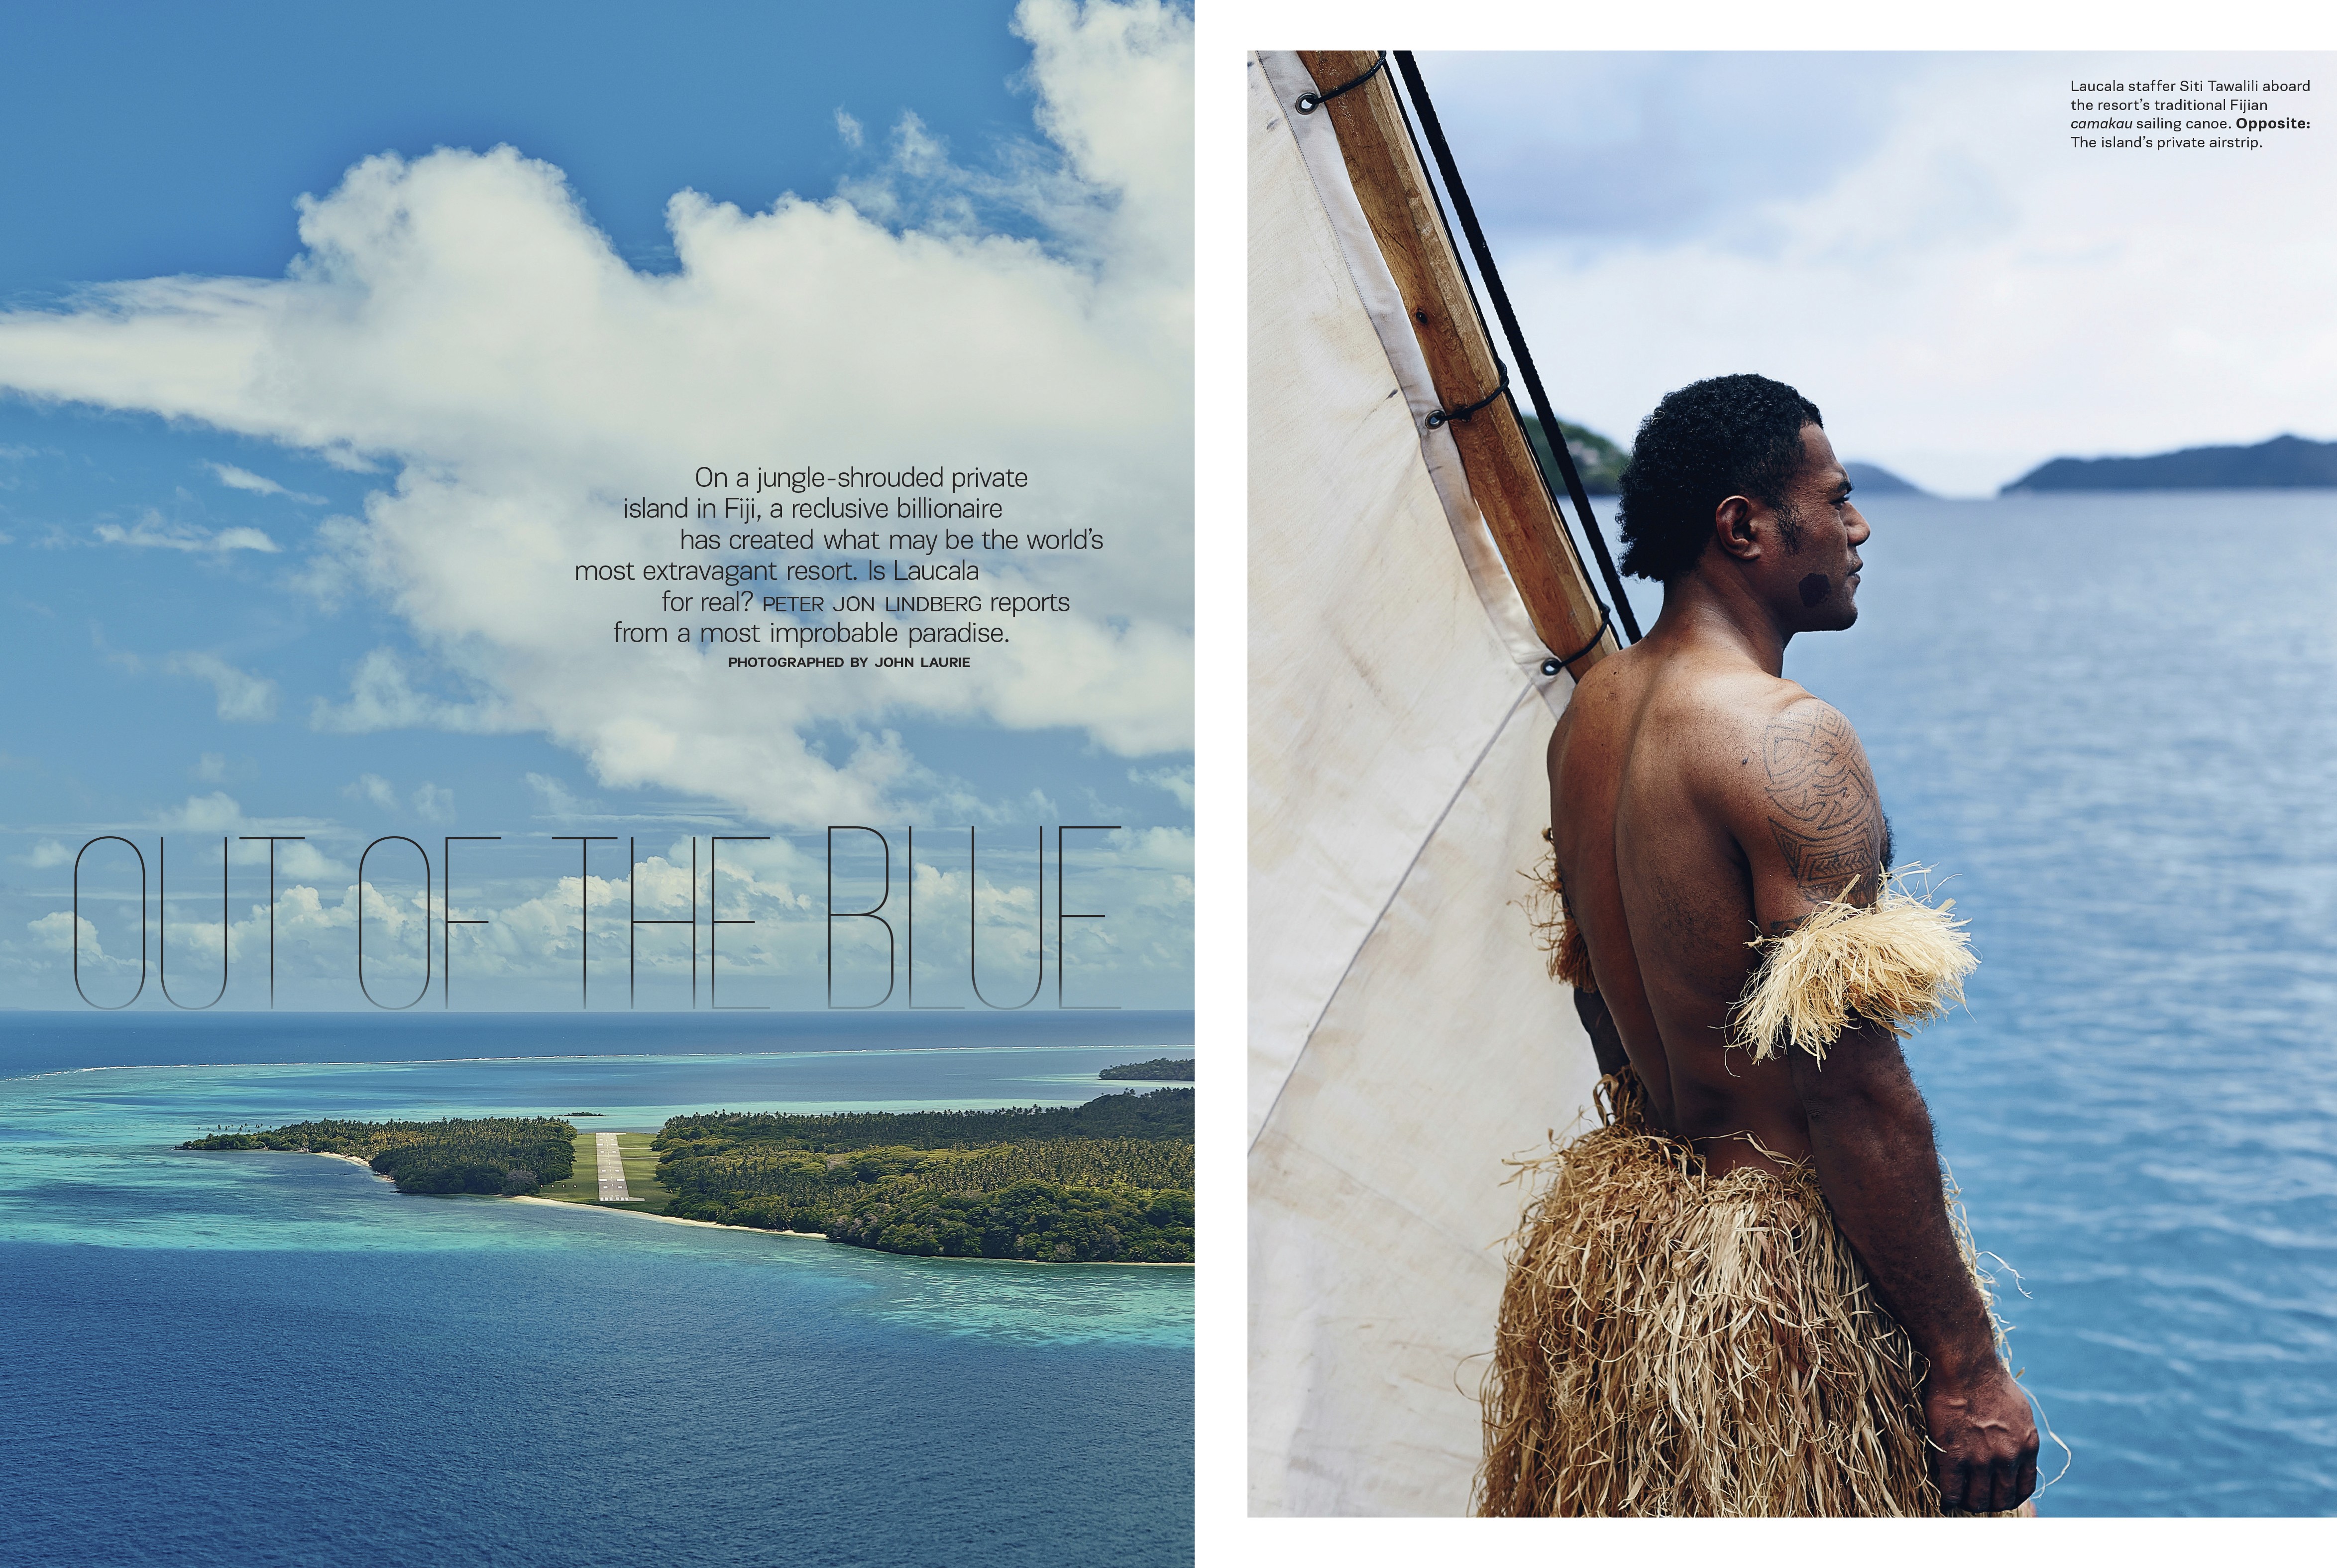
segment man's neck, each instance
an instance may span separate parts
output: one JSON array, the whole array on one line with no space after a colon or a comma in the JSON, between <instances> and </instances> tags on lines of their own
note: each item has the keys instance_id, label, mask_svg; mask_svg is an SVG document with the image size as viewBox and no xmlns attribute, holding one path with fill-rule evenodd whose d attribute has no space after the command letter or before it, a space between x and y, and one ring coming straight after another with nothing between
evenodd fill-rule
<instances>
[{"instance_id":1,"label":"man's neck","mask_svg":"<svg viewBox=\"0 0 2337 1568\"><path fill-rule=\"evenodd\" d=\"M1724 568L1715 572L1708 562L1666 586L1662 611L1646 639L1725 658L1740 659L1774 677L1781 677L1784 650L1793 636L1748 590L1739 575Z\"/></svg>"}]
</instances>

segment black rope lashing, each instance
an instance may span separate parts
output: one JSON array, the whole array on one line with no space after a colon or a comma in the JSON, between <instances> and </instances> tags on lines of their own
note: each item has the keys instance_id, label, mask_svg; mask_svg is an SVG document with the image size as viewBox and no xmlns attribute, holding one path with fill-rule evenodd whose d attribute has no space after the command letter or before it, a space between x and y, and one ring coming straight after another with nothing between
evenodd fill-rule
<instances>
[{"instance_id":1,"label":"black rope lashing","mask_svg":"<svg viewBox=\"0 0 2337 1568\"><path fill-rule=\"evenodd\" d=\"M1510 383L1508 365L1496 358L1496 364L1500 371L1499 385L1482 398L1455 410L1438 409L1430 414L1425 422L1426 429L1433 430L1452 423L1465 423L1475 414L1489 406L1508 390Z\"/></svg>"},{"instance_id":2,"label":"black rope lashing","mask_svg":"<svg viewBox=\"0 0 2337 1568\"><path fill-rule=\"evenodd\" d=\"M1633 642L1640 636L1636 617L1599 527L1563 433L1555 417L1530 354L1412 53L1399 50L1395 57L1442 177L1502 327L1520 360L1520 368L1551 452L1614 605L1619 605L1624 628ZM1611 613L1612 606L1602 603L1602 612Z\"/></svg>"},{"instance_id":3,"label":"black rope lashing","mask_svg":"<svg viewBox=\"0 0 2337 1568\"><path fill-rule=\"evenodd\" d=\"M1608 634L1611 627L1612 609L1602 603L1600 623L1591 639L1574 653L1562 659L1554 657L1544 661L1540 671L1546 676L1554 676L1561 671L1569 671L1571 663L1579 661L1592 652Z\"/></svg>"},{"instance_id":4,"label":"black rope lashing","mask_svg":"<svg viewBox=\"0 0 2337 1568\"><path fill-rule=\"evenodd\" d=\"M1389 52L1383 50L1374 64L1362 74L1329 92L1303 93L1295 102L1294 107L1298 113L1310 114L1327 102L1363 85L1385 67Z\"/></svg>"}]
</instances>

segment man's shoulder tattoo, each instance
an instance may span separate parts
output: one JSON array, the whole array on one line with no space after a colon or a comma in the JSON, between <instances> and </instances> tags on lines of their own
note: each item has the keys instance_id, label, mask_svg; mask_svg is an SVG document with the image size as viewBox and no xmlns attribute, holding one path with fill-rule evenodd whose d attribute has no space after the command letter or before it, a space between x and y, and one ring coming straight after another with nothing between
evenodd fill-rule
<instances>
[{"instance_id":1,"label":"man's shoulder tattoo","mask_svg":"<svg viewBox=\"0 0 2337 1568\"><path fill-rule=\"evenodd\" d=\"M1799 704L1771 720L1763 737L1769 828L1786 865L1804 893L1818 903L1838 897L1854 877L1872 897L1881 867L1880 821L1873 779L1850 724L1833 709L1814 704Z\"/></svg>"}]
</instances>

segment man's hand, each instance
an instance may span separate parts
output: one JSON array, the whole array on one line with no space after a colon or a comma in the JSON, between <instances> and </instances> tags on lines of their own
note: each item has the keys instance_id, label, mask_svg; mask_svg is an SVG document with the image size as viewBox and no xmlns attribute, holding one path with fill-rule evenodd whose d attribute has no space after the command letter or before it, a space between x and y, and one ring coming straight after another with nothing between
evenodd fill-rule
<instances>
[{"instance_id":1,"label":"man's hand","mask_svg":"<svg viewBox=\"0 0 2337 1568\"><path fill-rule=\"evenodd\" d=\"M1946 1510L1975 1514L2007 1513L2028 1500L2035 1491L2039 1439L2029 1403L2009 1373L1992 1359L1974 1376L1958 1379L1935 1367L1924 1384L1925 1421L1934 1447L1935 1475Z\"/></svg>"}]
</instances>

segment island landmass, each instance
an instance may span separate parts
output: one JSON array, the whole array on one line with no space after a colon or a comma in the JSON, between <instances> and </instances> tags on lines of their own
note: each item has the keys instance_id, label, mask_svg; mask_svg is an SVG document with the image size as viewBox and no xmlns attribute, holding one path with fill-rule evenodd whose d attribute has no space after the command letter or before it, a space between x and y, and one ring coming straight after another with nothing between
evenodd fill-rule
<instances>
[{"instance_id":1,"label":"island landmass","mask_svg":"<svg viewBox=\"0 0 2337 1568\"><path fill-rule=\"evenodd\" d=\"M266 1150L329 1154L360 1161L395 1181L400 1192L425 1195L475 1194L513 1196L534 1192L541 1185L572 1176L576 1132L564 1119L538 1117L372 1122L330 1120L298 1123L266 1131L221 1132L182 1143L181 1149L210 1151Z\"/></svg>"},{"instance_id":2,"label":"island landmass","mask_svg":"<svg viewBox=\"0 0 2337 1568\"><path fill-rule=\"evenodd\" d=\"M1610 440L1588 428L1561 419L1558 422L1587 495L1612 495L1618 493L1621 474L1628 460L1628 452ZM1556 487L1559 473L1548 437L1537 416L1527 414L1522 420L1528 436L1541 465Z\"/></svg>"},{"instance_id":3,"label":"island landmass","mask_svg":"<svg viewBox=\"0 0 2337 1568\"><path fill-rule=\"evenodd\" d=\"M1844 462L1843 466L1856 492L1863 495L1924 495L1929 493L1879 464L1852 460Z\"/></svg>"},{"instance_id":4,"label":"island landmass","mask_svg":"<svg viewBox=\"0 0 2337 1568\"><path fill-rule=\"evenodd\" d=\"M2254 446L2209 446L2146 456L2089 458L2058 457L2037 467L2002 487L2000 495L2062 491L2097 491L2337 487L2337 442L2317 442L2284 434Z\"/></svg>"},{"instance_id":5,"label":"island landmass","mask_svg":"<svg viewBox=\"0 0 2337 1568\"><path fill-rule=\"evenodd\" d=\"M1627 448L1589 428L1562 419L1558 422L1587 495L1610 496L1619 494L1619 481L1631 456ZM1853 461L1844 464L1855 487L1872 495L1927 494L1919 487L1878 464ZM1547 434L1537 416L1522 415L1524 429L1544 470L1557 485L1559 474Z\"/></svg>"},{"instance_id":6,"label":"island landmass","mask_svg":"<svg viewBox=\"0 0 2337 1568\"><path fill-rule=\"evenodd\" d=\"M1066 1262L1191 1262L1194 1255L1193 1090L1173 1088L1104 1095L1077 1107L811 1115L729 1112L671 1118L655 1140L668 1215L769 1230L817 1230L835 1241L902 1253Z\"/></svg>"},{"instance_id":7,"label":"island landmass","mask_svg":"<svg viewBox=\"0 0 2337 1568\"><path fill-rule=\"evenodd\" d=\"M822 1235L832 1242L904 1254L1060 1262L1189 1263L1194 1259L1194 1117L1190 1087L1104 1094L1080 1106L818 1114L728 1112L671 1117L654 1137L620 1133L632 1200L604 1206L707 1223ZM283 1150L358 1158L412 1194L529 1196L598 1206L592 1138L561 1118L498 1118L418 1122L308 1122L275 1129L221 1132L181 1144L186 1150Z\"/></svg>"},{"instance_id":8,"label":"island landmass","mask_svg":"<svg viewBox=\"0 0 2337 1568\"><path fill-rule=\"evenodd\" d=\"M1194 1078L1194 1059L1156 1058L1148 1061L1107 1067L1099 1072L1098 1078L1109 1081L1192 1082Z\"/></svg>"}]
</instances>

